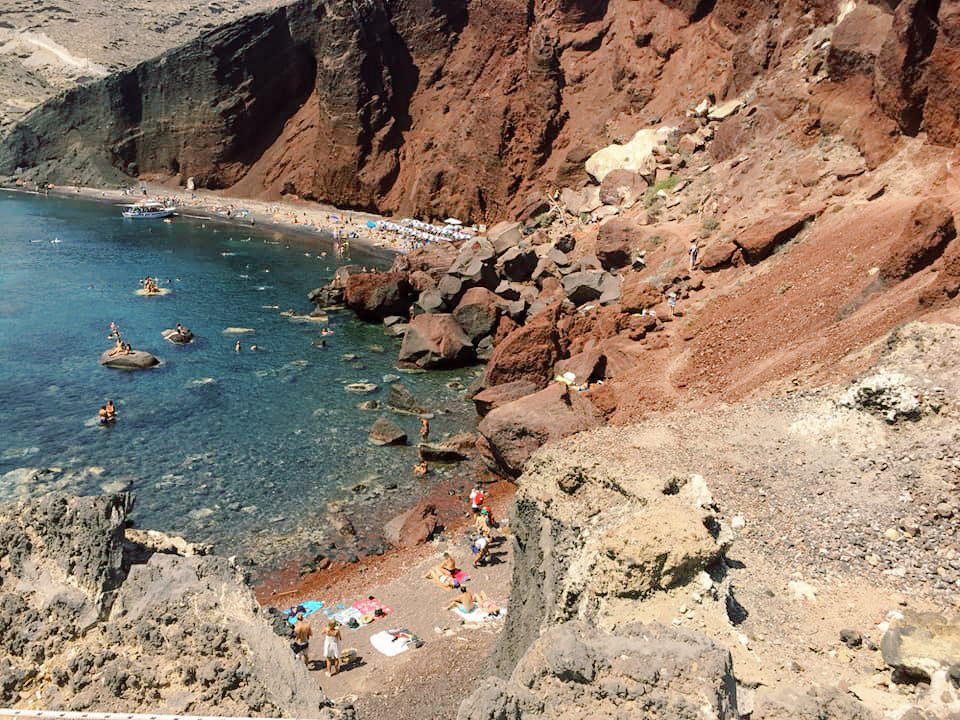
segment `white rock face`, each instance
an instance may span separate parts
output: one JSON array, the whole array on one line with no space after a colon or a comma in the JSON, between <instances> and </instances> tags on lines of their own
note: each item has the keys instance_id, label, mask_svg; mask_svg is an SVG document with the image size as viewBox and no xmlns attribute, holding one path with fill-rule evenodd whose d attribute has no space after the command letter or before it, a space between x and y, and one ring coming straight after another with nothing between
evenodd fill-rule
<instances>
[{"instance_id":1,"label":"white rock face","mask_svg":"<svg viewBox=\"0 0 960 720\"><path fill-rule=\"evenodd\" d=\"M665 144L668 137L676 129L671 127L640 129L626 145L613 144L597 151L585 162L585 170L598 182L602 182L608 173L616 169L623 169L645 174L649 173L654 161L654 148Z\"/></svg>"}]
</instances>

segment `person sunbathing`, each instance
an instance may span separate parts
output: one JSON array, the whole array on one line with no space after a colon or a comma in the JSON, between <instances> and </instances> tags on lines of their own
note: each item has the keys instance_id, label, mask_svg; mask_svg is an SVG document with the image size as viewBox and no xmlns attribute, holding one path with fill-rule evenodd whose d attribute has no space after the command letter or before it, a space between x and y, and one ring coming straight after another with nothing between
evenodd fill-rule
<instances>
[{"instance_id":1,"label":"person sunbathing","mask_svg":"<svg viewBox=\"0 0 960 720\"><path fill-rule=\"evenodd\" d=\"M453 558L448 552L445 552L443 561L438 565L433 566L425 575L424 578L434 582L439 586L445 588L457 587L457 582L454 577L459 571Z\"/></svg>"},{"instance_id":2,"label":"person sunbathing","mask_svg":"<svg viewBox=\"0 0 960 720\"><path fill-rule=\"evenodd\" d=\"M460 595L452 600L447 604L446 609L453 609L456 605L460 611L464 613L471 613L477 606L473 595L469 592L465 586L460 586Z\"/></svg>"},{"instance_id":3,"label":"person sunbathing","mask_svg":"<svg viewBox=\"0 0 960 720\"><path fill-rule=\"evenodd\" d=\"M118 334L115 345L112 349L108 351L108 356L114 356L120 354L124 351L124 343L121 337Z\"/></svg>"}]
</instances>

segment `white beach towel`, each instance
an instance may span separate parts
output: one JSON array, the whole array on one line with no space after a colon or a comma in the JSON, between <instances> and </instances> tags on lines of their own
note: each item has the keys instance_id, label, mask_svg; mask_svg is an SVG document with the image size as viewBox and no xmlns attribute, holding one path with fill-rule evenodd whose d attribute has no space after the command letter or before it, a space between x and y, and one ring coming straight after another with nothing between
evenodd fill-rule
<instances>
[{"instance_id":1,"label":"white beach towel","mask_svg":"<svg viewBox=\"0 0 960 720\"><path fill-rule=\"evenodd\" d=\"M374 648L386 656L395 656L407 650L409 643L409 638L405 637L396 637L385 630L371 635L370 641Z\"/></svg>"},{"instance_id":2,"label":"white beach towel","mask_svg":"<svg viewBox=\"0 0 960 720\"><path fill-rule=\"evenodd\" d=\"M480 623L488 620L492 620L502 618L505 614L505 609L501 608L495 614L491 614L480 608L475 608L469 613L463 611L458 605L451 609L465 622L472 623Z\"/></svg>"}]
</instances>

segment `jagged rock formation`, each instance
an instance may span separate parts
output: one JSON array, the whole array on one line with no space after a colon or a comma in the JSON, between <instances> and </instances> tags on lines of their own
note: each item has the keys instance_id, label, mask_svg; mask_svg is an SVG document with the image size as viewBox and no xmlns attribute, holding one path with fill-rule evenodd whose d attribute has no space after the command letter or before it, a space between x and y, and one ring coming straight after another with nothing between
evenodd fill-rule
<instances>
[{"instance_id":1,"label":"jagged rock formation","mask_svg":"<svg viewBox=\"0 0 960 720\"><path fill-rule=\"evenodd\" d=\"M72 497L55 492L34 500L0 507L0 702L5 706L71 710L125 711L146 706L157 712L242 715L279 713L331 719L351 716L333 708L260 611L251 591L243 585L236 568L224 558L177 555L177 548L191 549L182 541L147 537L150 546L124 540L124 527L134 499L128 494L100 497Z\"/></svg>"},{"instance_id":2,"label":"jagged rock formation","mask_svg":"<svg viewBox=\"0 0 960 720\"><path fill-rule=\"evenodd\" d=\"M635 425L583 432L542 448L525 464L509 522L515 534L513 586L506 623L491 660L496 677L486 680L462 706L458 718L585 717L686 717L683 700L664 710L670 690L702 697L711 717L852 719L921 717L948 718L960 705L960 696L949 675L957 658L955 601L958 560L955 523L956 453L944 454L944 441L956 435L956 403L960 387L950 359L960 339L956 325L911 323L887 337L880 361L853 386L809 391L691 413L666 414ZM645 675L644 647L651 657L678 641L691 656L672 672L670 689ZM885 398L930 397L909 412L890 414L865 388L883 385ZM925 608L921 600L939 598L944 612L926 614L903 611L890 597L893 589L910 593L909 607ZM851 618L868 631L849 644ZM931 682L912 693L910 674ZM676 625L667 634L649 623ZM910 466L887 466L899 457ZM871 625L889 611L888 622ZM922 521L911 518L931 507Z\"/></svg>"},{"instance_id":3,"label":"jagged rock formation","mask_svg":"<svg viewBox=\"0 0 960 720\"><path fill-rule=\"evenodd\" d=\"M859 148L872 169L894 153L897 133L914 135L923 128L930 142L954 146L958 138L954 37L960 16L950 4L915 2L839 9L833 2L723 3L543 0L528 5L511 0L469 0L440 4L422 0L304 0L238 21L135 68L65 93L26 117L0 149L0 172L11 175L18 166L32 169L28 177L59 182L122 182L135 174L195 180L199 185L249 195L293 194L345 206L479 219L543 205L531 192L548 186L577 187L587 180L582 164L596 149L628 139L650 120L690 127L684 113L708 94L732 101L710 111L711 119L728 119L742 106L738 98L750 92L761 112L734 118L717 135L713 151L716 160L732 158L756 134L774 135L777 125L791 116L840 135ZM766 81L783 72L807 74L814 84L795 85Z\"/></svg>"}]
</instances>

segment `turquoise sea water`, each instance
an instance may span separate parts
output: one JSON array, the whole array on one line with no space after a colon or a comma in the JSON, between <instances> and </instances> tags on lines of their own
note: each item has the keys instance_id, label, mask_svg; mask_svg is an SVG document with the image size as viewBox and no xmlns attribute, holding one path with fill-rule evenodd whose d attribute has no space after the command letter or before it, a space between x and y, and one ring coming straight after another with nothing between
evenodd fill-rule
<instances>
[{"instance_id":1,"label":"turquoise sea water","mask_svg":"<svg viewBox=\"0 0 960 720\"><path fill-rule=\"evenodd\" d=\"M472 411L454 384L469 384L474 371L401 375L394 367L399 341L385 336L380 326L361 323L345 312L330 314L327 350L312 346L324 324L295 322L279 313L289 308L308 314L307 291L328 281L336 268L329 239L284 236L270 231L178 216L171 221L123 220L114 206L0 191L0 501L61 489L82 495L129 488L138 496L133 518L138 525L214 544L218 552L253 554L324 526L329 503L355 498L352 488L361 483L376 491L369 502L387 502L391 492L411 493L414 448L373 448L365 436L378 413L357 409L359 401L386 397L385 374L397 374L438 416L431 422L431 437L472 424ZM112 320L135 349L147 350L163 360L158 368L136 372L113 370L98 365L99 354L113 344L107 338ZM197 339L186 347L165 342L160 332L180 322L192 329ZM164 297L138 297L139 280L149 273L172 291ZM119 421L103 428L94 419L107 398L116 403ZM381 389L367 397L346 392L343 385L362 380L376 383ZM391 259L353 252L352 262L384 268ZM417 417L391 416L416 438ZM31 468L57 468L32 479ZM252 333L224 334L230 328L252 328ZM233 349L238 336L244 349Z\"/></svg>"}]
</instances>

